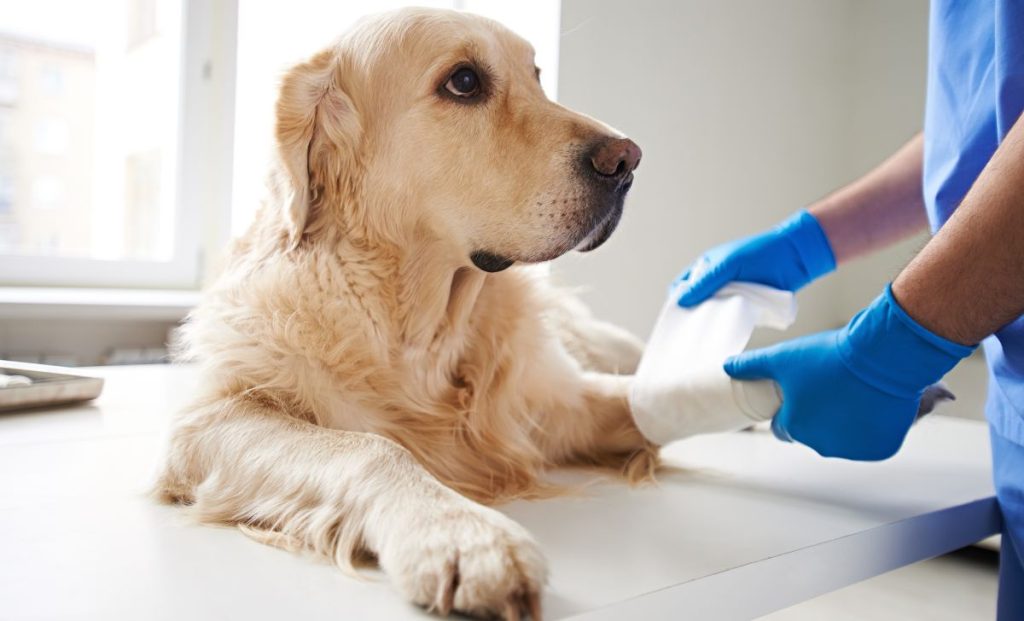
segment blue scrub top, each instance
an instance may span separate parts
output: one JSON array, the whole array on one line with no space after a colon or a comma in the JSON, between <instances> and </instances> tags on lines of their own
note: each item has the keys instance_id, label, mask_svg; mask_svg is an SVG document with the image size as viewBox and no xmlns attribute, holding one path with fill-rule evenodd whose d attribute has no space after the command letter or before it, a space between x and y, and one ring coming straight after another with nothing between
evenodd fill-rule
<instances>
[{"instance_id":1,"label":"blue scrub top","mask_svg":"<svg viewBox=\"0 0 1024 621\"><path fill-rule=\"evenodd\" d=\"M931 4L927 103L925 116L924 197L933 231L937 231L956 208L1024 109L1024 0L933 0ZM990 384L986 414L995 431L1015 443L1024 445L1024 320L1022 316L983 342L990 369Z\"/></svg>"}]
</instances>

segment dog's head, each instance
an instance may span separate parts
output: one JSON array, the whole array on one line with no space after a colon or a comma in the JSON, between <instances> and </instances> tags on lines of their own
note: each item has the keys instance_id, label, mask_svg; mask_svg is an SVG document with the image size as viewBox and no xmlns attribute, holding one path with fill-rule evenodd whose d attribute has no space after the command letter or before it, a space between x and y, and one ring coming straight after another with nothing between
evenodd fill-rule
<instances>
[{"instance_id":1,"label":"dog's head","mask_svg":"<svg viewBox=\"0 0 1024 621\"><path fill-rule=\"evenodd\" d=\"M637 145L609 127L548 100L542 91L531 45L494 21L459 12L412 9L380 16L362 23L333 46L286 74L277 107L277 144L289 191L285 212L292 244L316 232L318 220L359 216L360 224L400 239L411 232L428 233L447 244L454 255L486 271L501 271L516 261L533 262L552 259L575 248L585 252L601 245L615 229L642 153Z\"/></svg>"}]
</instances>

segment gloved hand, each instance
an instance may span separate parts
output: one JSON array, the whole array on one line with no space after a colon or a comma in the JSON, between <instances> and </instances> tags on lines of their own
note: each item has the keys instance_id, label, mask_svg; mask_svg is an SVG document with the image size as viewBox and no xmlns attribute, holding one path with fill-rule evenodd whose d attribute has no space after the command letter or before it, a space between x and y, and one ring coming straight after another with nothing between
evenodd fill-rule
<instances>
[{"instance_id":1,"label":"gloved hand","mask_svg":"<svg viewBox=\"0 0 1024 621\"><path fill-rule=\"evenodd\" d=\"M835 270L835 259L829 242L817 219L805 210L801 210L771 230L761 234L720 245L708 251L675 281L692 280L679 296L678 303L683 307L694 306L705 300L730 281L745 281L758 283L794 292L819 277Z\"/></svg>"},{"instance_id":2,"label":"gloved hand","mask_svg":"<svg viewBox=\"0 0 1024 621\"><path fill-rule=\"evenodd\" d=\"M923 391L939 379L975 348L948 341L922 327L900 307L887 286L885 292L841 329L795 339L767 348L743 353L728 359L723 367L729 375L739 380L773 379L780 385L783 404L771 423L773 431L779 439L803 443L824 456L863 460L882 460L895 454L914 420Z\"/></svg>"}]
</instances>

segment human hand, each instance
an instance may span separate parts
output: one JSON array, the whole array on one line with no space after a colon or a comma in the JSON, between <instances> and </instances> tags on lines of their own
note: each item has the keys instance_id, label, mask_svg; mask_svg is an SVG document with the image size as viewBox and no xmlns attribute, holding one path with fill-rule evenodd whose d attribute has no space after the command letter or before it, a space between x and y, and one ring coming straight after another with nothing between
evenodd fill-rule
<instances>
[{"instance_id":1,"label":"human hand","mask_svg":"<svg viewBox=\"0 0 1024 621\"><path fill-rule=\"evenodd\" d=\"M782 405L772 422L772 430L781 440L802 442L824 456L861 460L882 460L895 454L916 417L922 394L975 348L949 341L928 331L902 310L887 287L886 291L841 329L790 340L768 348L743 353L726 361L724 369L733 378L743 380L771 379L777 382L782 392Z\"/></svg>"},{"instance_id":2,"label":"human hand","mask_svg":"<svg viewBox=\"0 0 1024 621\"><path fill-rule=\"evenodd\" d=\"M753 282L795 292L816 278L835 270L835 259L827 237L816 219L806 209L801 211L769 231L714 247L695 262L676 281L690 281L677 300L681 307L692 307L702 302L727 283L733 281Z\"/></svg>"}]
</instances>

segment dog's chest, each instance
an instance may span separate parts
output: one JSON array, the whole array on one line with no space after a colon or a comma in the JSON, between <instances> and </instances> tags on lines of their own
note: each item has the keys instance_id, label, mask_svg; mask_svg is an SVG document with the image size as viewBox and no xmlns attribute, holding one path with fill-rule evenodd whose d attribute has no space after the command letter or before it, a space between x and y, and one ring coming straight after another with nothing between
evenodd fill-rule
<instances>
[{"instance_id":1,"label":"dog's chest","mask_svg":"<svg viewBox=\"0 0 1024 621\"><path fill-rule=\"evenodd\" d=\"M327 413L329 426L336 428L385 434L398 423L404 426L426 421L433 427L444 428L447 420L453 427L465 425L468 421L509 410L527 410L526 395L514 387L523 385L521 378L528 369L532 355L544 350L539 322L524 322L522 318L532 315L522 308L524 295L501 296L510 302L496 303L490 287L484 287L471 313L460 322L438 321L432 330L417 333L416 338L402 339L377 348L364 348L388 353L382 357L372 356L369 369L364 365L357 371L362 380L339 382ZM352 378L352 373L337 373L336 379ZM350 363L343 357L343 367Z\"/></svg>"},{"instance_id":2,"label":"dog's chest","mask_svg":"<svg viewBox=\"0 0 1024 621\"><path fill-rule=\"evenodd\" d=\"M328 397L322 422L328 427L335 429L358 432L367 432L374 433L378 431L379 413L372 408L339 392L335 392Z\"/></svg>"}]
</instances>

